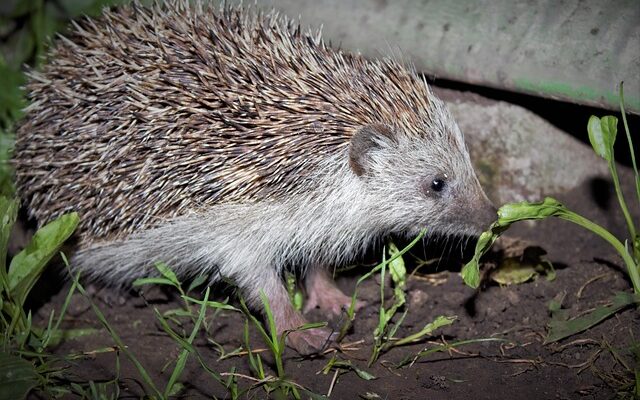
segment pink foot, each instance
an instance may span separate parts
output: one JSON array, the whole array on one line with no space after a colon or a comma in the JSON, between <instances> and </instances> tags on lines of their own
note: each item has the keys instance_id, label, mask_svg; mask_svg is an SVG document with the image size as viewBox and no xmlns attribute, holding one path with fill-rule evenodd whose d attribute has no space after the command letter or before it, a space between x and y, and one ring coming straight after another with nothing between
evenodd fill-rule
<instances>
[{"instance_id":1,"label":"pink foot","mask_svg":"<svg viewBox=\"0 0 640 400\"><path fill-rule=\"evenodd\" d=\"M287 345L295 350L302 355L309 355L322 352L322 351L330 346L333 341L333 335L332 331L326 328L315 328L306 330L290 332L287 337Z\"/></svg>"},{"instance_id":2,"label":"pink foot","mask_svg":"<svg viewBox=\"0 0 640 400\"><path fill-rule=\"evenodd\" d=\"M342 314L343 310L347 310L351 304L351 297L345 295L340 289L335 286L335 283L327 271L322 268L313 268L310 272L305 282L308 297L304 309L305 314L318 306L328 317L338 316ZM355 310L362 308L365 304L363 301L357 300L355 306Z\"/></svg>"},{"instance_id":3,"label":"pink foot","mask_svg":"<svg viewBox=\"0 0 640 400\"><path fill-rule=\"evenodd\" d=\"M333 339L331 330L326 328L318 328L302 330L295 330L308 322L291 304L285 289L284 287L269 296L269 300L276 326L276 330L279 336L286 331L290 331L287 336L286 340L286 344L297 351L300 355L308 355L320 352L325 349L331 344Z\"/></svg>"}]
</instances>

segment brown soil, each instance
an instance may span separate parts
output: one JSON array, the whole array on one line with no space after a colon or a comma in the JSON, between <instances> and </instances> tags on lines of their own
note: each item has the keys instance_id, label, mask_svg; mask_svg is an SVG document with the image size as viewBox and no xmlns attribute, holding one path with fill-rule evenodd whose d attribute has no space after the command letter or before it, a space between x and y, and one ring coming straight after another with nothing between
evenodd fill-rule
<instances>
[{"instance_id":1,"label":"brown soil","mask_svg":"<svg viewBox=\"0 0 640 400\"><path fill-rule=\"evenodd\" d=\"M553 344L542 345L550 317L548 303L564 295L563 305L573 317L611 300L615 291L630 291L630 283L626 278L622 261L604 241L581 228L560 220L549 220L530 225L521 222L510 235L544 248L557 270L557 278L551 282L542 277L523 284L503 287L487 282L477 292L465 286L458 273L461 264L451 243L433 245L433 254L450 253L450 257L430 269L422 268L408 283L409 312L397 336L402 337L416 331L439 315L457 316L457 321L441 330L432 340L390 350L371 367L367 367L373 333L378 319L379 287L375 280L366 281L359 294L368 305L358 313L353 329L342 343L355 343L355 350L345 350L337 356L371 373L376 379L367 381L346 370L332 385L334 371L324 375L321 371L334 352L312 359L300 359L289 349L285 356L285 367L289 379L318 394L327 394L332 386L332 399L358 399L375 392L382 399L616 399L616 391L633 378L615 358L609 347L633 369L632 346L638 347L640 333L640 313L635 309L626 309L589 330ZM164 311L181 307L181 301L175 293L155 288L147 291L144 296L102 289L91 296L124 342L144 366L158 385L165 386L180 348L159 326L153 308ZM610 186L603 182L585 182L573 191L555 196L572 209L598 222L622 237L626 230ZM180 381L186 386L179 396L185 398L228 398L227 392L191 357ZM229 352L243 345L244 317L239 313L223 312L210 317L210 336ZM80 381L110 379L114 377L117 351L92 354L75 362L69 371ZM247 355L218 361L219 353L202 332L194 342L210 368L220 373L232 371L251 377ZM102 328L86 299L76 293L63 324L64 328ZM90 352L115 345L105 329L97 334L66 341L54 351L61 355L78 352ZM486 342L466 345L447 353L437 353L418 359L411 367L395 368L400 361L438 343L480 338L504 338L505 342ZM140 375L121 352L121 395L136 397L142 394ZM34 318L37 324L45 324L51 310L60 308L68 289L67 284L37 311ZM351 294L357 277L367 269L362 268L338 279L339 287ZM254 328L250 340L254 349L266 348ZM246 398L267 398L264 389L257 388L247 393ZM275 367L269 354L263 351L267 373L274 374ZM241 389L255 383L241 376L238 380ZM489 259L500 257L495 252ZM423 249L415 253L424 256Z\"/></svg>"}]
</instances>

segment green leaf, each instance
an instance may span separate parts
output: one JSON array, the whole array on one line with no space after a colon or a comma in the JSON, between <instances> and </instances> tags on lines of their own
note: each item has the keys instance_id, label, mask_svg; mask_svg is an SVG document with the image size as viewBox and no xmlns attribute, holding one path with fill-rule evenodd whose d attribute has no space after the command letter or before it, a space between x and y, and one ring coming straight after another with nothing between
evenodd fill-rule
<instances>
[{"instance_id":1,"label":"green leaf","mask_svg":"<svg viewBox=\"0 0 640 400\"><path fill-rule=\"evenodd\" d=\"M50 338L48 345L51 346L56 346L61 343L72 339L76 339L87 336L94 335L100 332L100 330L93 328L74 328L76 329L57 330L49 336Z\"/></svg>"},{"instance_id":2,"label":"green leaf","mask_svg":"<svg viewBox=\"0 0 640 400\"><path fill-rule=\"evenodd\" d=\"M517 257L509 257L504 259L499 263L498 267L491 275L492 280L502 285L520 284L526 282L540 274L544 274L549 281L555 279L555 271L552 264L545 258L546 251L539 247L531 246L524 249L521 255Z\"/></svg>"},{"instance_id":3,"label":"green leaf","mask_svg":"<svg viewBox=\"0 0 640 400\"><path fill-rule=\"evenodd\" d=\"M39 376L34 365L17 356L8 354L0 351L0 400L13 400L24 399L27 395L39 382Z\"/></svg>"},{"instance_id":4,"label":"green leaf","mask_svg":"<svg viewBox=\"0 0 640 400\"><path fill-rule=\"evenodd\" d=\"M581 332L595 325L614 314L620 310L630 305L640 303L640 296L625 292L617 292L611 305L598 307L588 314L571 320L564 320L565 314L560 312L559 316L551 320L549 324L549 334L545 339L544 344L551 343L565 338Z\"/></svg>"},{"instance_id":5,"label":"green leaf","mask_svg":"<svg viewBox=\"0 0 640 400\"><path fill-rule=\"evenodd\" d=\"M396 309L405 304L406 300L405 292L406 284L406 268L402 255L395 258L393 257L401 252L393 242L389 242L388 251L391 260L389 263L389 270L392 280L394 283L394 305Z\"/></svg>"},{"instance_id":6,"label":"green leaf","mask_svg":"<svg viewBox=\"0 0 640 400\"><path fill-rule=\"evenodd\" d=\"M607 147L604 141L604 138L602 134L600 118L595 116L591 116L588 122L587 129L590 142L596 154L603 158L607 159Z\"/></svg>"},{"instance_id":7,"label":"green leaf","mask_svg":"<svg viewBox=\"0 0 640 400\"><path fill-rule=\"evenodd\" d=\"M543 219L551 216L564 217L570 216L570 212L559 202L553 198L547 197L543 201L532 203L528 202L510 203L501 206L498 211L498 220L491 225L488 231L483 232L478 239L473 257L463 268L461 272L463 279L467 285L473 288L477 288L480 282L479 263L480 258L489 250L497 238L514 223L522 220Z\"/></svg>"},{"instance_id":8,"label":"green leaf","mask_svg":"<svg viewBox=\"0 0 640 400\"><path fill-rule=\"evenodd\" d=\"M185 389L185 385L179 382L175 382L177 383L172 384L169 391L167 393L166 391L167 398L172 397L174 397L178 395ZM181 361L182 359L182 354L181 356ZM187 353L182 353L185 354L189 354ZM186 360L186 356L184 359Z\"/></svg>"},{"instance_id":9,"label":"green leaf","mask_svg":"<svg viewBox=\"0 0 640 400\"><path fill-rule=\"evenodd\" d=\"M506 227L518 221L532 219L543 219L551 216L555 216L566 209L561 203L554 199L547 196L542 202L529 202L509 203L500 207L497 213L498 215L498 225L501 227Z\"/></svg>"},{"instance_id":10,"label":"green leaf","mask_svg":"<svg viewBox=\"0 0 640 400\"><path fill-rule=\"evenodd\" d=\"M393 259L394 256L400 252L396 245L392 241L389 245L389 255L392 259L389 263L389 269L392 279L396 285L404 285L406 278L406 269L404 261L401 255Z\"/></svg>"},{"instance_id":11,"label":"green leaf","mask_svg":"<svg viewBox=\"0 0 640 400\"><path fill-rule=\"evenodd\" d=\"M74 213L66 214L51 222L38 230L35 234L28 246L14 257L9 268L8 279L11 296L15 299L17 304L22 305L33 286L42 273L46 265L49 261L58 251L60 247L72 234L78 225L79 220L78 213Z\"/></svg>"},{"instance_id":12,"label":"green leaf","mask_svg":"<svg viewBox=\"0 0 640 400\"><path fill-rule=\"evenodd\" d=\"M361 379L366 380L374 380L378 378L370 373L352 364L350 360L346 361L334 361L323 371L326 375L330 369L346 369L354 371Z\"/></svg>"},{"instance_id":13,"label":"green leaf","mask_svg":"<svg viewBox=\"0 0 640 400\"><path fill-rule=\"evenodd\" d=\"M180 287L180 283L176 275L171 269L168 265L162 262L156 262L155 265L156 269L167 279L173 283L176 287Z\"/></svg>"},{"instance_id":14,"label":"green leaf","mask_svg":"<svg viewBox=\"0 0 640 400\"><path fill-rule=\"evenodd\" d=\"M374 375L362 369L358 368L354 366L353 369L354 371L358 376L359 377L364 380L373 380L378 378Z\"/></svg>"},{"instance_id":15,"label":"green leaf","mask_svg":"<svg viewBox=\"0 0 640 400\"><path fill-rule=\"evenodd\" d=\"M489 231L483 232L480 236L476 244L474 255L470 261L462 268L461 273L463 279L466 284L474 289L478 287L480 283L479 260L492 245L499 235L498 233L493 233L497 226L497 222L492 224Z\"/></svg>"},{"instance_id":16,"label":"green leaf","mask_svg":"<svg viewBox=\"0 0 640 400\"><path fill-rule=\"evenodd\" d=\"M297 311L301 311L303 307L303 303L304 301L302 293L299 289L297 284L295 275L290 272L285 272L285 282L288 295L291 302L294 307Z\"/></svg>"},{"instance_id":17,"label":"green leaf","mask_svg":"<svg viewBox=\"0 0 640 400\"><path fill-rule=\"evenodd\" d=\"M398 342L393 343L394 346L401 346L413 342L420 340L424 337L432 334L436 330L442 327L450 325L458 318L455 316L438 316L431 322L426 324L420 331L410 335L397 341Z\"/></svg>"},{"instance_id":18,"label":"green leaf","mask_svg":"<svg viewBox=\"0 0 640 400\"><path fill-rule=\"evenodd\" d=\"M507 339L495 338L480 338L476 339L463 340L454 342L448 342L438 345L433 348L428 348L421 351L418 354L410 356L406 356L402 361L400 361L396 367L399 368L403 367L407 365L412 364L420 358L436 353L441 352L450 352L450 350L459 347L469 344L477 343L496 342L507 342Z\"/></svg>"},{"instance_id":19,"label":"green leaf","mask_svg":"<svg viewBox=\"0 0 640 400\"><path fill-rule=\"evenodd\" d=\"M204 283L209 279L208 276L204 275L199 275L199 276L192 280L187 290L187 293L190 292Z\"/></svg>"},{"instance_id":20,"label":"green leaf","mask_svg":"<svg viewBox=\"0 0 640 400\"><path fill-rule=\"evenodd\" d=\"M595 152L610 163L613 159L613 146L615 142L617 131L617 118L613 116L606 116L601 119L595 116L591 116L588 123L587 129L590 142Z\"/></svg>"},{"instance_id":21,"label":"green leaf","mask_svg":"<svg viewBox=\"0 0 640 400\"><path fill-rule=\"evenodd\" d=\"M502 285L520 284L528 281L537 275L534 265L521 263L518 257L511 257L503 261L498 269L491 275L491 279Z\"/></svg>"},{"instance_id":22,"label":"green leaf","mask_svg":"<svg viewBox=\"0 0 640 400\"><path fill-rule=\"evenodd\" d=\"M617 129L618 121L617 117L613 116L606 116L601 119L601 129L603 134L605 138L605 141L612 150L613 155L613 146L614 146L617 134Z\"/></svg>"},{"instance_id":23,"label":"green leaf","mask_svg":"<svg viewBox=\"0 0 640 400\"><path fill-rule=\"evenodd\" d=\"M155 277L151 278L138 278L131 284L135 287L152 284L159 285L164 285L175 286L175 283L167 279L159 277Z\"/></svg>"},{"instance_id":24,"label":"green leaf","mask_svg":"<svg viewBox=\"0 0 640 400\"><path fill-rule=\"evenodd\" d=\"M14 142L14 138L12 134L7 133L0 129L0 195L12 198L14 195L15 191L13 179L13 169L10 162ZM2 113L3 113L2 109L6 104L2 98L4 95L1 87L2 83L0 82L0 127L2 124ZM2 69L0 65L0 76L2 73ZM12 120L8 116L6 120ZM1 76L0 81L3 79Z\"/></svg>"},{"instance_id":25,"label":"green leaf","mask_svg":"<svg viewBox=\"0 0 640 400\"><path fill-rule=\"evenodd\" d=\"M229 304L215 301L206 301L201 300L188 296L182 296L182 298L188 301L193 303L202 305L203 304L210 308L227 310L232 311L241 311L241 310Z\"/></svg>"},{"instance_id":26,"label":"green leaf","mask_svg":"<svg viewBox=\"0 0 640 400\"><path fill-rule=\"evenodd\" d=\"M63 26L62 22L57 19L56 12L56 8L50 4L45 4L37 8L32 14L31 13L29 24L35 45L34 64L37 65L44 59L43 57L47 43L57 30Z\"/></svg>"},{"instance_id":27,"label":"green leaf","mask_svg":"<svg viewBox=\"0 0 640 400\"><path fill-rule=\"evenodd\" d=\"M19 69L19 67L11 67L4 62L0 60L0 127L7 129L11 124L22 116L22 110L26 104L24 97L24 93L21 87L25 82L24 74ZM1 134L5 135L6 131Z\"/></svg>"},{"instance_id":28,"label":"green leaf","mask_svg":"<svg viewBox=\"0 0 640 400\"><path fill-rule=\"evenodd\" d=\"M8 284L8 279L6 273L6 257L9 237L17 216L18 204L17 200L11 200L3 196L0 196L0 273L3 279L3 283Z\"/></svg>"},{"instance_id":29,"label":"green leaf","mask_svg":"<svg viewBox=\"0 0 640 400\"><path fill-rule=\"evenodd\" d=\"M15 71L19 71L23 65L33 58L36 45L33 35L28 24L25 24L16 32L11 35L10 36L6 43L2 43L2 52L6 65Z\"/></svg>"}]
</instances>

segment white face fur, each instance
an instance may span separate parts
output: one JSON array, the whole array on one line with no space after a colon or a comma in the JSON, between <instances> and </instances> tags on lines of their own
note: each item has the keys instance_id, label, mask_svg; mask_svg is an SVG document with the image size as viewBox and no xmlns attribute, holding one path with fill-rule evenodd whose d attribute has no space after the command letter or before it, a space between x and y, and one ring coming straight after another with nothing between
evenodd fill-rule
<instances>
[{"instance_id":1,"label":"white face fur","mask_svg":"<svg viewBox=\"0 0 640 400\"><path fill-rule=\"evenodd\" d=\"M364 186L374 209L393 229L413 234L425 228L430 232L446 235L478 235L496 218L495 209L484 193L475 175L461 134L456 124L452 122L439 126L432 126L423 134L408 133L400 129L381 125L368 125L358 131L352 139L350 150L350 164L352 169L364 182Z\"/></svg>"}]
</instances>

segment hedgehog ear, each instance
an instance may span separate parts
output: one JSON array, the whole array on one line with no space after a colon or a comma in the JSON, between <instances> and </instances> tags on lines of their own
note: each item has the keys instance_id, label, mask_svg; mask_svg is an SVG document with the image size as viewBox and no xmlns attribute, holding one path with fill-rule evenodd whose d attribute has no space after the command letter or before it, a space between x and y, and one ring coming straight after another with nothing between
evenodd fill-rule
<instances>
[{"instance_id":1,"label":"hedgehog ear","mask_svg":"<svg viewBox=\"0 0 640 400\"><path fill-rule=\"evenodd\" d=\"M355 132L350 141L349 152L349 164L354 173L358 176L364 175L368 172L370 153L373 151L384 148L393 147L396 142L393 130L388 126L381 124L370 124L359 129Z\"/></svg>"}]
</instances>

